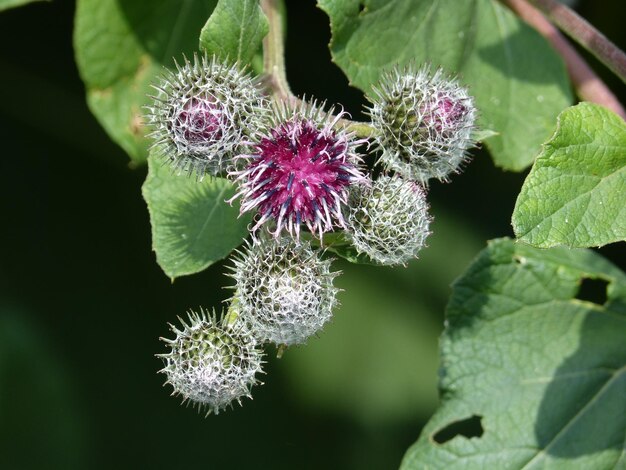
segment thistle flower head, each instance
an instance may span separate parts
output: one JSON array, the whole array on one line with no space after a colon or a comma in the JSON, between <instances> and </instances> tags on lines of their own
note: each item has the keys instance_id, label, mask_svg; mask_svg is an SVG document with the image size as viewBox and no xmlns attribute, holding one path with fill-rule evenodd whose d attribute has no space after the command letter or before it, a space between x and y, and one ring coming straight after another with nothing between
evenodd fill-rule
<instances>
[{"instance_id":1,"label":"thistle flower head","mask_svg":"<svg viewBox=\"0 0 626 470\"><path fill-rule=\"evenodd\" d=\"M237 307L241 320L247 322L250 330L260 342L270 342L280 345L303 344L311 335L316 334L331 317L333 308L337 305L336 294L339 290L333 286L333 279L339 274L330 272L331 260L322 260L318 251L314 251L308 242L298 245L291 239L282 238L277 241L266 239L246 246L235 259L232 276L236 281L233 303Z\"/></svg>"},{"instance_id":2,"label":"thistle flower head","mask_svg":"<svg viewBox=\"0 0 626 470\"><path fill-rule=\"evenodd\" d=\"M364 186L355 189L351 195L351 202L347 218L349 227L347 232L349 238L359 253L365 253L372 259L382 264L389 265L403 264L416 257L425 244L425 240L429 234L430 217L424 191L419 184L399 177L381 176L368 187Z\"/></svg>"},{"instance_id":3,"label":"thistle flower head","mask_svg":"<svg viewBox=\"0 0 626 470\"><path fill-rule=\"evenodd\" d=\"M191 173L196 172L199 176L223 174L233 167L233 159L250 129L254 127L256 121L264 116L266 104L255 81L235 65L227 65L214 58L194 56L193 63L185 59L184 65L176 64L176 72L166 70L154 88L157 92L147 110L148 122L153 131L148 135L154 139L154 147L177 169Z\"/></svg>"},{"instance_id":4,"label":"thistle flower head","mask_svg":"<svg viewBox=\"0 0 626 470\"><path fill-rule=\"evenodd\" d=\"M411 67L402 71L395 69L383 75L378 85L373 89L374 95L370 100L372 104L368 109L373 126L379 130L375 137L376 145L381 152L379 162L388 170L393 170L405 178L417 180L424 185L432 178L446 181L451 173L458 172L462 164L467 158L467 150L474 144L471 137L476 117L476 111L472 97L468 93L456 80L449 77L439 68L433 74L428 66L416 71Z\"/></svg>"},{"instance_id":5,"label":"thistle flower head","mask_svg":"<svg viewBox=\"0 0 626 470\"><path fill-rule=\"evenodd\" d=\"M340 112L334 117L331 110L327 115L314 103L291 109L284 105L275 107L273 119L268 127L253 139L249 154L240 156L247 164L243 170L234 173L242 186L233 199L242 197L241 212L258 210L254 232L268 220L273 222L276 238L285 227L289 233L299 238L300 226L303 222L313 234L329 231L336 225L345 226L341 208L347 202L348 186L364 179L358 167L361 159L355 148L365 141L354 139L353 135L342 128L337 122L347 113Z\"/></svg>"},{"instance_id":6,"label":"thistle flower head","mask_svg":"<svg viewBox=\"0 0 626 470\"><path fill-rule=\"evenodd\" d=\"M257 383L255 375L261 371L262 353L254 339L243 325L229 325L227 321L216 319L215 313L209 316L202 310L200 314L190 311L188 323L181 319L182 329L169 325L176 336L173 340L161 338L169 345L169 353L156 355L163 359L165 366L160 372L166 374L168 383L172 385L174 394L182 395L183 402L190 402L199 409L208 408L207 417L212 411L216 414L230 406L235 400L241 404L240 399L244 396L250 397L250 388Z\"/></svg>"}]
</instances>

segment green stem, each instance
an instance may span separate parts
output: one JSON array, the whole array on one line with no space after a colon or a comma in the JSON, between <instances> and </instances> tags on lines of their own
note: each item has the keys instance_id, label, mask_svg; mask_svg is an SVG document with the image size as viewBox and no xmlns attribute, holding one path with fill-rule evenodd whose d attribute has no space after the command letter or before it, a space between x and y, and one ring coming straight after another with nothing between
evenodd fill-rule
<instances>
[{"instance_id":1,"label":"green stem","mask_svg":"<svg viewBox=\"0 0 626 470\"><path fill-rule=\"evenodd\" d=\"M343 119L339 122L344 125L349 132L353 132L357 136L361 138L368 138L372 137L377 133L377 129L370 124L365 122L353 121L347 119Z\"/></svg>"},{"instance_id":2,"label":"green stem","mask_svg":"<svg viewBox=\"0 0 626 470\"><path fill-rule=\"evenodd\" d=\"M283 34L283 21L278 0L261 0L261 7L268 20L269 26L269 34L263 39L264 62L264 69L267 76L270 87L275 97L284 101L292 101L296 98L291 91L287 80L284 53Z\"/></svg>"},{"instance_id":3,"label":"green stem","mask_svg":"<svg viewBox=\"0 0 626 470\"><path fill-rule=\"evenodd\" d=\"M287 102L292 105L298 105L302 102L292 92L287 81L284 51L283 11L282 13L279 0L261 0L260 5L268 20L269 26L268 35L263 39L264 68L266 76L266 81L275 99ZM349 132L353 132L358 138L368 138L373 136L377 130L368 123L352 121L348 119L341 119L340 122Z\"/></svg>"},{"instance_id":4,"label":"green stem","mask_svg":"<svg viewBox=\"0 0 626 470\"><path fill-rule=\"evenodd\" d=\"M626 54L588 22L568 7L556 0L528 0L547 16L556 26L593 55L623 81L626 83Z\"/></svg>"}]
</instances>

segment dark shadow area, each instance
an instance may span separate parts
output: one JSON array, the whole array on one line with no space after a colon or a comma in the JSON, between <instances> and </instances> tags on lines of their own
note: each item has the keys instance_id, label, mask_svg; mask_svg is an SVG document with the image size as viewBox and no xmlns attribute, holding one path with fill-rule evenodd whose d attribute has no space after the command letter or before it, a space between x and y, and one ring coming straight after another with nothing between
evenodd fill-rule
<instances>
[{"instance_id":1,"label":"dark shadow area","mask_svg":"<svg viewBox=\"0 0 626 470\"><path fill-rule=\"evenodd\" d=\"M482 436L484 432L481 421L483 420L481 416L474 415L465 419L455 421L447 425L432 435L432 439L438 444L443 444L451 440L455 437L460 435L466 438L478 437L478 438Z\"/></svg>"},{"instance_id":2,"label":"dark shadow area","mask_svg":"<svg viewBox=\"0 0 626 470\"><path fill-rule=\"evenodd\" d=\"M580 285L578 292L575 297L576 299L591 302L601 306L605 304L607 300L607 289L609 282L603 279L583 278Z\"/></svg>"},{"instance_id":3,"label":"dark shadow area","mask_svg":"<svg viewBox=\"0 0 626 470\"><path fill-rule=\"evenodd\" d=\"M326 101L330 104L337 103L344 107L355 120L366 120L363 111L366 100L362 91L349 85L348 80L339 67L331 61L331 54L328 46L331 38L329 19L325 12L318 8L314 0L298 0L298 2L286 1L288 24L287 28L286 57L287 74L293 92L299 96L304 95Z\"/></svg>"}]
</instances>

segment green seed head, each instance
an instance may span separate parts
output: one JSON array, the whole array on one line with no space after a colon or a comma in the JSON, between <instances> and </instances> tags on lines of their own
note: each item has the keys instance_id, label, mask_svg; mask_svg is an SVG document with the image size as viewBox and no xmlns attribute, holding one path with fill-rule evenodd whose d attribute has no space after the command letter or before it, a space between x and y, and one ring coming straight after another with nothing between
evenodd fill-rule
<instances>
[{"instance_id":1,"label":"green seed head","mask_svg":"<svg viewBox=\"0 0 626 470\"><path fill-rule=\"evenodd\" d=\"M474 127L476 112L473 99L457 81L449 77L439 68L433 74L428 66L417 71L409 67L404 70L394 69L384 74L377 86L373 88L373 97L369 98L372 104L368 109L372 124L378 131L375 137L375 143L380 153L379 163L389 170L393 171L406 178L416 180L425 186L431 178L446 181L450 174L458 171L467 158L467 150L474 144L471 137Z\"/></svg>"},{"instance_id":2,"label":"green seed head","mask_svg":"<svg viewBox=\"0 0 626 470\"><path fill-rule=\"evenodd\" d=\"M382 176L367 186L356 186L351 195L348 217L348 236L359 253L363 253L379 263L386 265L401 265L418 256L419 251L425 246L425 241L429 233L430 218L424 190L419 184L397 177Z\"/></svg>"},{"instance_id":3,"label":"green seed head","mask_svg":"<svg viewBox=\"0 0 626 470\"><path fill-rule=\"evenodd\" d=\"M319 332L332 315L333 308L337 305L336 294L338 290L333 285L333 280L337 273L330 272L330 260L323 260L318 251L313 250L308 242L303 242L299 245L291 239L284 238L277 240L261 240L249 245L235 258L232 276L236 282L233 302L237 305L241 319L247 323L251 332L262 342L270 342L281 345L303 344L310 336Z\"/></svg>"},{"instance_id":4,"label":"green seed head","mask_svg":"<svg viewBox=\"0 0 626 470\"><path fill-rule=\"evenodd\" d=\"M171 325L171 330L177 335L173 340L163 339L171 350L167 353L157 355L163 359L165 366L160 372L166 374L168 383L174 388L173 394L181 395L184 402L189 402L201 409L207 409L207 415L212 412L217 414L235 401L239 402L242 396L250 397L250 388L257 383L256 374L261 371L262 353L255 340L246 328L237 323L231 324L223 320L217 320L214 312L210 317L202 310L200 314L190 311L188 315L189 319L187 323L181 319L182 330Z\"/></svg>"}]
</instances>

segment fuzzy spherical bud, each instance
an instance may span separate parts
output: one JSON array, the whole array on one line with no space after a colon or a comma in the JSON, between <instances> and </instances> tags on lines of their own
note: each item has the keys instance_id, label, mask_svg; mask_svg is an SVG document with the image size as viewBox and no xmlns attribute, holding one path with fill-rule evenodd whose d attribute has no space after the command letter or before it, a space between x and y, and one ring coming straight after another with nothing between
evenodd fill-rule
<instances>
[{"instance_id":1,"label":"fuzzy spherical bud","mask_svg":"<svg viewBox=\"0 0 626 470\"><path fill-rule=\"evenodd\" d=\"M233 300L241 319L248 323L250 330L260 342L270 342L280 345L302 344L312 335L316 334L331 317L333 309L337 304L336 295L338 289L333 286L333 280L338 273L330 272L331 260L323 260L318 251L312 249L307 241L297 246L292 239L283 238L278 240L261 240L253 244L248 244L235 260L232 275L236 282Z\"/></svg>"},{"instance_id":2,"label":"fuzzy spherical bud","mask_svg":"<svg viewBox=\"0 0 626 470\"><path fill-rule=\"evenodd\" d=\"M472 136L476 117L476 111L473 99L466 89L439 69L432 73L428 66L416 71L410 67L402 71L395 69L383 74L379 83L373 90L372 105L368 109L372 124L379 131L375 136L376 145L381 154L379 161L387 170L392 170L406 178L416 180L425 186L431 178L446 181L451 173L458 172L461 166L467 159L467 151L473 144Z\"/></svg>"},{"instance_id":3,"label":"fuzzy spherical bud","mask_svg":"<svg viewBox=\"0 0 626 470\"><path fill-rule=\"evenodd\" d=\"M362 186L352 191L348 217L348 237L359 253L364 253L376 262L386 265L396 265L405 264L410 260L417 257L419 252L425 245L425 241L429 233L430 216L424 190L416 182L405 180L398 176L382 176L369 186Z\"/></svg>"},{"instance_id":4,"label":"fuzzy spherical bud","mask_svg":"<svg viewBox=\"0 0 626 470\"><path fill-rule=\"evenodd\" d=\"M212 412L216 414L236 401L241 405L240 399L245 396L250 397L250 388L257 383L256 374L262 371L262 351L258 348L256 340L242 324L229 324L227 317L217 321L215 314L208 315L202 310L200 314L190 311L188 323L181 319L182 329L169 325L176 337L172 340L162 338L168 345L170 349L169 353L156 355L164 360L165 367L159 371L167 376L166 384L173 385L173 393L183 397L183 402L190 402L200 410L204 408L208 410L207 415Z\"/></svg>"},{"instance_id":5,"label":"fuzzy spherical bud","mask_svg":"<svg viewBox=\"0 0 626 470\"><path fill-rule=\"evenodd\" d=\"M274 108L274 115L267 128L253 138L249 153L239 157L247 163L244 169L233 173L241 184L240 189L233 199L241 196L241 212L257 211L254 232L268 220L277 238L284 228L293 236L299 239L301 224L305 224L311 232L321 238L323 233L332 230L335 225L345 227L341 207L347 202L348 186L363 180L363 175L359 169L361 158L355 148L365 141L355 139L353 134L345 130L338 122L346 114L340 111L335 117L331 109L327 114L317 105L304 103L295 110L281 104Z\"/></svg>"},{"instance_id":6,"label":"fuzzy spherical bud","mask_svg":"<svg viewBox=\"0 0 626 470\"><path fill-rule=\"evenodd\" d=\"M153 138L156 151L170 161L175 168L190 173L194 172L201 177L206 174L223 175L234 167L234 158L249 133L263 117L267 111L267 105L254 79L242 71L235 65L228 65L215 58L195 57L192 63L185 58L184 65L176 64L176 72L166 70L154 87L157 92L151 105L146 107L148 123L152 130L149 136Z\"/></svg>"}]
</instances>

